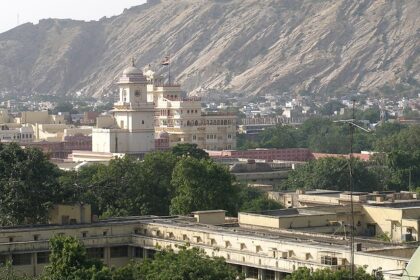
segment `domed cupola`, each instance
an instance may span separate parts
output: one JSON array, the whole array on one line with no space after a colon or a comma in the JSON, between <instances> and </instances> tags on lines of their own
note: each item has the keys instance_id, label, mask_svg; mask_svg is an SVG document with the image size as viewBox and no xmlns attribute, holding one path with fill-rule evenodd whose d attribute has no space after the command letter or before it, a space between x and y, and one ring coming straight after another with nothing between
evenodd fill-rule
<instances>
[{"instance_id":1,"label":"domed cupola","mask_svg":"<svg viewBox=\"0 0 420 280\"><path fill-rule=\"evenodd\" d=\"M118 84L137 83L147 83L146 79L143 74L143 71L136 67L134 59L132 59L131 64L132 65L128 67L123 71L123 75L119 78Z\"/></svg>"}]
</instances>

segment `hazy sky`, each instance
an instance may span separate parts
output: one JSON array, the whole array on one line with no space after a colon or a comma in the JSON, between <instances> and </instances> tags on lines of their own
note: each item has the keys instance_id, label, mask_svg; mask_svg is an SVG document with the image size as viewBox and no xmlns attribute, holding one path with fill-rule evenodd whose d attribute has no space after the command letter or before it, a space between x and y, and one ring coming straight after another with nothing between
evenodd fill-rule
<instances>
[{"instance_id":1,"label":"hazy sky","mask_svg":"<svg viewBox=\"0 0 420 280\"><path fill-rule=\"evenodd\" d=\"M39 23L37 22L41 19L48 18L67 18L87 20L96 20L104 16L110 16L119 14L126 8L144 3L147 0L0 0L0 33L8 30L17 26L18 18L18 14L20 24L27 22Z\"/></svg>"}]
</instances>

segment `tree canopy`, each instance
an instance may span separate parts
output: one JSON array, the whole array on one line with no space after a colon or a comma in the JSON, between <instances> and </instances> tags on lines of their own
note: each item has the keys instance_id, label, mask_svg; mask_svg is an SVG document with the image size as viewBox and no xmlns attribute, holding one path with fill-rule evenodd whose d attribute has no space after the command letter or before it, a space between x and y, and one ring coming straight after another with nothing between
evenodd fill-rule
<instances>
[{"instance_id":1,"label":"tree canopy","mask_svg":"<svg viewBox=\"0 0 420 280\"><path fill-rule=\"evenodd\" d=\"M209 159L209 157L208 153L203 150L198 148L197 145L198 144L181 143L183 144L178 144L171 149L172 154L177 157L183 157L188 156L193 157L197 159Z\"/></svg>"},{"instance_id":2,"label":"tree canopy","mask_svg":"<svg viewBox=\"0 0 420 280\"><path fill-rule=\"evenodd\" d=\"M284 189L317 189L340 190L342 191L349 190L349 161L344 158L334 158L324 158L317 160L313 160L306 164L297 167L297 169L290 172L287 180L283 184ZM354 191L372 191L382 187L377 184L376 176L370 172L362 161L352 158Z\"/></svg>"},{"instance_id":3,"label":"tree canopy","mask_svg":"<svg viewBox=\"0 0 420 280\"><path fill-rule=\"evenodd\" d=\"M98 260L88 259L86 250L82 243L73 237L56 236L50 240L50 263L46 268L44 274L39 278L42 280L85 280L89 279L102 280L236 280L244 279L242 275L228 266L223 258L210 258L202 251L196 248L188 249L182 246L177 253L171 250L166 250L156 253L153 259L148 258L141 262L132 262L124 266L117 269L108 267ZM26 278L11 278L9 280L26 280ZM9 270L9 275L13 275Z\"/></svg>"},{"instance_id":4,"label":"tree canopy","mask_svg":"<svg viewBox=\"0 0 420 280\"><path fill-rule=\"evenodd\" d=\"M179 160L174 169L171 183L175 189L175 195L171 202L171 214L187 214L193 211L200 210L222 209L226 210L231 214L236 212L237 195L238 189L233 185L234 179L228 169L210 160L187 157Z\"/></svg>"},{"instance_id":5,"label":"tree canopy","mask_svg":"<svg viewBox=\"0 0 420 280\"><path fill-rule=\"evenodd\" d=\"M0 144L0 225L33 224L47 222L48 211L52 204L59 202L63 199L59 183L60 171L55 165L49 162L45 154L40 150L33 148L23 149L13 142L12 144Z\"/></svg>"},{"instance_id":6,"label":"tree canopy","mask_svg":"<svg viewBox=\"0 0 420 280\"><path fill-rule=\"evenodd\" d=\"M45 269L45 273L41 276L41 280L60 280L64 279L69 280L104 279L111 279L111 271L106 267L100 261L88 258L86 250L82 243L74 237L66 236L56 236L50 240L50 247L51 253L49 258L50 262Z\"/></svg>"},{"instance_id":7,"label":"tree canopy","mask_svg":"<svg viewBox=\"0 0 420 280\"><path fill-rule=\"evenodd\" d=\"M351 274L349 270L342 270L334 271L330 269L317 270L313 272L307 268L300 268L295 271L290 275L286 276L286 280L333 280L350 279ZM379 280L384 279L380 276L373 276L365 272L362 268L358 268L355 272L353 280Z\"/></svg>"}]
</instances>

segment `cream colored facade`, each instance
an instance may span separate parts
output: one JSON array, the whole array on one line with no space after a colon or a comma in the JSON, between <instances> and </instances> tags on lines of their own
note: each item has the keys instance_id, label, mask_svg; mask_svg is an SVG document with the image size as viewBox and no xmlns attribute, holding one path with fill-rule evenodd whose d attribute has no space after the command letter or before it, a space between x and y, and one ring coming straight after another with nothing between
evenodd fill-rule
<instances>
[{"instance_id":1,"label":"cream colored facade","mask_svg":"<svg viewBox=\"0 0 420 280\"><path fill-rule=\"evenodd\" d=\"M64 124L65 120L63 115L50 115L49 116L48 111L24 111L26 112L21 112L21 116L18 118L16 118L16 122L22 124Z\"/></svg>"},{"instance_id":2,"label":"cream colored facade","mask_svg":"<svg viewBox=\"0 0 420 280\"><path fill-rule=\"evenodd\" d=\"M148 102L147 97L147 82L141 71L135 67L133 62L132 66L124 70L123 74L118 83L119 87L119 101L114 104L114 109L112 112L112 117L100 117L96 128L94 128L92 134L92 151L96 153L110 153L143 154L153 150L155 145L154 138L154 107L152 102Z\"/></svg>"},{"instance_id":3,"label":"cream colored facade","mask_svg":"<svg viewBox=\"0 0 420 280\"><path fill-rule=\"evenodd\" d=\"M48 240L56 234L78 237L86 246L90 256L100 259L106 264L112 266L120 266L128 263L131 259L138 260L152 256L158 248L170 248L176 251L178 245L188 245L202 249L210 256L224 257L227 263L244 272L248 279L260 279L264 280L283 279L285 275L301 267L307 267L313 269L330 268L334 270L349 266L350 254L348 241L341 237L325 233L305 231L303 227L309 228L307 222L309 218L312 222L312 228L316 229L334 218L332 214L322 216L320 209L300 213L302 217L291 219L290 215L279 210L274 215L264 214L240 213L238 223L228 218L221 224L224 211L199 211L194 213L194 217L158 217L154 216L117 218L88 223L88 207L82 211L80 207L60 206L50 213L55 224L33 227L0 228L0 262L11 258L17 270L30 275L37 275L41 273L48 259ZM356 239L356 242L361 244L355 252L355 265L365 267L368 272L381 268L388 270L396 270L395 275L386 274L384 279L399 279L406 264L417 247L416 245L387 243L366 239ZM295 223L296 228L287 228L291 221ZM73 217L75 224L68 223Z\"/></svg>"},{"instance_id":4,"label":"cream colored facade","mask_svg":"<svg viewBox=\"0 0 420 280\"><path fill-rule=\"evenodd\" d=\"M355 216L356 229L358 234L371 237L386 236L394 242L420 241L420 203L415 193L407 192L394 193L390 192L383 193L355 193L353 197ZM298 220L303 220L303 226L306 222L314 226L314 223L321 221L328 215L333 215L334 217L329 217L328 221L335 221L335 227L333 223L328 223L323 231L334 232L338 223L345 224L350 224L349 213L350 195L344 192L319 190L311 192L300 191L283 193L275 192L268 192L268 197L278 201L287 207L296 207L282 211L283 215L289 211L289 215L275 216L269 218L275 220L280 219L284 221L291 218L291 227L303 227L298 225ZM287 224L278 227L281 228L287 228Z\"/></svg>"},{"instance_id":5,"label":"cream colored facade","mask_svg":"<svg viewBox=\"0 0 420 280\"><path fill-rule=\"evenodd\" d=\"M62 141L66 133L66 131L75 130L74 126L66 124L65 121L64 116L60 115L49 115L47 111L31 111L21 112L19 117L15 118L9 114L7 110L1 109L0 112L0 125L1 123L0 139L5 142L15 142L24 143L38 141ZM91 129L79 129L78 133L84 135L91 135Z\"/></svg>"},{"instance_id":6,"label":"cream colored facade","mask_svg":"<svg viewBox=\"0 0 420 280\"><path fill-rule=\"evenodd\" d=\"M148 80L148 98L149 102L153 102L155 106L155 133L168 132L171 147L179 143L195 143L199 148L211 150L227 150L236 149L236 125L237 119L235 114L225 113L203 113L201 109L201 99L197 97L185 97L179 85L172 84L168 85L164 84L162 78L157 75L153 71L149 70L144 73Z\"/></svg>"}]
</instances>

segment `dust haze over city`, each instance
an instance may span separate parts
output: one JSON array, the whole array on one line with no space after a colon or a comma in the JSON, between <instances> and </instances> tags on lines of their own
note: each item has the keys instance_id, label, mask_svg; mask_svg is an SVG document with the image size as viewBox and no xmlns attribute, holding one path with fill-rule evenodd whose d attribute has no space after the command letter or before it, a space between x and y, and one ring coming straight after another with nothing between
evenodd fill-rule
<instances>
[{"instance_id":1,"label":"dust haze over city","mask_svg":"<svg viewBox=\"0 0 420 280\"><path fill-rule=\"evenodd\" d=\"M17 0L0 4L0 279L26 280L91 279L158 280L315 279L405 280L420 278L420 248L420 110L419 1L273 0L211 0L39 1Z\"/></svg>"}]
</instances>

